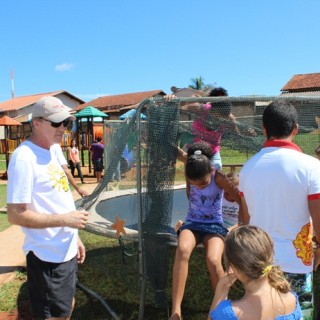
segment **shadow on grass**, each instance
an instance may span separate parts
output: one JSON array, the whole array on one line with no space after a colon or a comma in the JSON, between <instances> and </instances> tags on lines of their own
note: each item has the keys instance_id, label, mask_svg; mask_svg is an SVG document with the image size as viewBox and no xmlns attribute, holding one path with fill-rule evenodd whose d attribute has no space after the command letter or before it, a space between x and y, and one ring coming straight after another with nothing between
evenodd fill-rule
<instances>
[{"instance_id":1,"label":"shadow on grass","mask_svg":"<svg viewBox=\"0 0 320 320\"><path fill-rule=\"evenodd\" d=\"M121 248L117 240L91 234L85 231L80 233L87 250L87 257L85 263L79 267L78 280L84 286L93 291L105 300L109 306L120 319L137 320L139 315L140 289L139 262L136 255L123 257ZM205 254L203 248L197 248L191 257L187 284L182 307L184 318L190 320L206 319L209 311L213 296L208 274L205 263ZM95 298L77 288L76 295L76 303L72 318L78 320L94 320L112 319L105 307ZM144 311L144 320L155 319L159 320L168 319L168 309L159 309L155 307L154 290L147 281ZM166 291L169 310L171 306L171 295L172 269L175 251L175 247L169 247L169 268ZM315 305L318 309L320 294L320 271L314 274ZM22 306L26 298L26 288L24 283L20 289L18 303L21 313L26 308ZM230 291L230 299L238 299L242 294L242 289L239 285ZM136 242L131 250L138 251Z\"/></svg>"},{"instance_id":2,"label":"shadow on grass","mask_svg":"<svg viewBox=\"0 0 320 320\"><path fill-rule=\"evenodd\" d=\"M111 309L115 312L120 319L138 319L140 298L139 263L136 255L123 258L121 248L115 239L111 248L110 245L94 249L88 249L86 261L84 265L79 268L78 278L80 283L106 300ZM183 304L184 314L189 315L187 319L206 319L213 296L208 275L205 264L204 250L198 248L191 257L188 281ZM147 281L144 312L144 319L168 319L168 314L171 307L171 294L172 268L175 251L175 247L171 247L169 254L169 270L166 293L169 298L167 308L161 309L155 307L155 291ZM76 307L72 317L75 319L112 319L112 318L98 300L77 289L76 301Z\"/></svg>"},{"instance_id":3,"label":"shadow on grass","mask_svg":"<svg viewBox=\"0 0 320 320\"><path fill-rule=\"evenodd\" d=\"M138 319L140 298L139 263L136 255L123 258L122 250L120 246L116 246L111 248L100 248L91 250L87 252L86 262L79 270L78 279L80 284L93 291L105 300L109 306L117 315L121 319ZM76 299L77 301L73 317L76 319L112 319L107 310L98 300L82 291L77 289ZM154 307L154 293L151 287L147 285L146 292L146 302L144 312L144 319L152 319L156 316L157 319L168 319L168 309L158 309Z\"/></svg>"}]
</instances>

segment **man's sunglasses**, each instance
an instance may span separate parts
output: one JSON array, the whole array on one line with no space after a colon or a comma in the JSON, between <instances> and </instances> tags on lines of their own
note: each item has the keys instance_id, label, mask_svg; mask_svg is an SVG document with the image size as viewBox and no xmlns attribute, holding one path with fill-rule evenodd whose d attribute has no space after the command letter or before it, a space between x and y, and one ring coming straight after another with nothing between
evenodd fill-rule
<instances>
[{"instance_id":1,"label":"man's sunglasses","mask_svg":"<svg viewBox=\"0 0 320 320\"><path fill-rule=\"evenodd\" d=\"M55 128L59 128L63 123L63 125L66 129L69 125L71 121L70 119L67 119L63 121L57 123L43 118L39 118L45 121L50 122L51 126Z\"/></svg>"}]
</instances>

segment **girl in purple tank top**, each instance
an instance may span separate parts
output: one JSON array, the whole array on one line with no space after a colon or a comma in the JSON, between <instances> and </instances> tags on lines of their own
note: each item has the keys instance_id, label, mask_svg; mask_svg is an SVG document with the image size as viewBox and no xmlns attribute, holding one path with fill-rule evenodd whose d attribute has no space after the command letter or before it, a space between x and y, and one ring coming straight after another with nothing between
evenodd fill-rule
<instances>
[{"instance_id":1,"label":"girl in purple tank top","mask_svg":"<svg viewBox=\"0 0 320 320\"><path fill-rule=\"evenodd\" d=\"M222 212L222 200L224 189L240 204L240 198L238 190L226 177L221 171L215 171L210 160L213 156L213 152L209 144L205 142L199 142L191 145L188 150L187 155L187 160L185 166L185 173L187 186L186 190L189 201L189 208L184 222L180 227L178 231L178 241L173 270L172 301L172 309L171 320L176 320L181 319L181 305L184 293L188 270L188 265L191 254L194 248L201 242L206 250L206 261L211 280L212 288L215 289L218 281L224 274L221 260L224 247L224 238L227 234L228 230L223 227Z\"/></svg>"}]
</instances>

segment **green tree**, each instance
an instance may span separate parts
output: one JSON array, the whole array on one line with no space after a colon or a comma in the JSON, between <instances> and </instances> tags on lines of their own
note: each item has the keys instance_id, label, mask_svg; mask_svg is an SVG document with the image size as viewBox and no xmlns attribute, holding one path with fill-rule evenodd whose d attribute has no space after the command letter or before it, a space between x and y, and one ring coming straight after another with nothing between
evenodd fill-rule
<instances>
[{"instance_id":1,"label":"green tree","mask_svg":"<svg viewBox=\"0 0 320 320\"><path fill-rule=\"evenodd\" d=\"M204 79L200 76L201 77L191 78L192 84L187 87L194 89L195 90L203 91L201 92L207 93L213 89L215 88L216 83L210 84L204 84Z\"/></svg>"},{"instance_id":2,"label":"green tree","mask_svg":"<svg viewBox=\"0 0 320 320\"><path fill-rule=\"evenodd\" d=\"M201 76L199 77L193 78L191 79L192 85L191 83L188 87L193 89L196 90L202 90L204 86L204 80Z\"/></svg>"}]
</instances>

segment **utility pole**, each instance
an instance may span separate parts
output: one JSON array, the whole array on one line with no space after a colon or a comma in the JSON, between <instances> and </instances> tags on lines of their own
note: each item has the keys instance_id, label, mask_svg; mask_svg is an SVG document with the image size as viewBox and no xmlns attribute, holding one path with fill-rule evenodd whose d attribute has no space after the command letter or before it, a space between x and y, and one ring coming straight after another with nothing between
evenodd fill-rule
<instances>
[{"instance_id":1,"label":"utility pole","mask_svg":"<svg viewBox=\"0 0 320 320\"><path fill-rule=\"evenodd\" d=\"M14 87L14 72L15 71L11 70L11 95L13 100L15 96Z\"/></svg>"}]
</instances>

